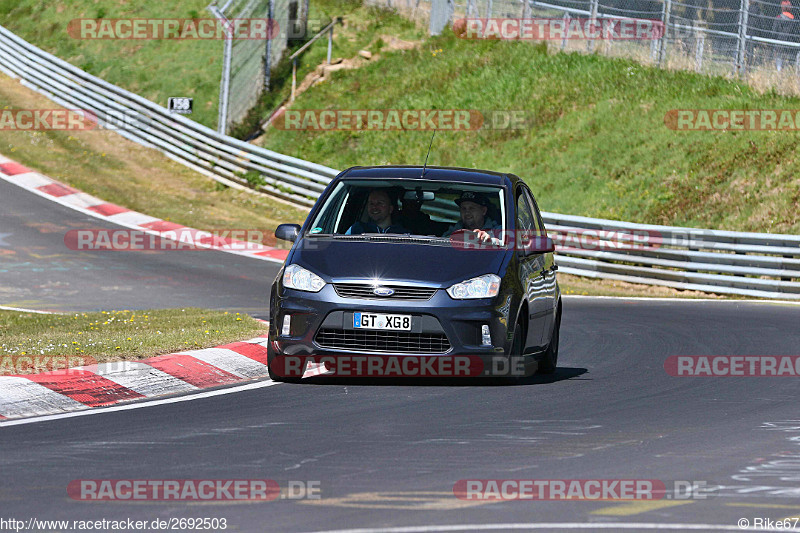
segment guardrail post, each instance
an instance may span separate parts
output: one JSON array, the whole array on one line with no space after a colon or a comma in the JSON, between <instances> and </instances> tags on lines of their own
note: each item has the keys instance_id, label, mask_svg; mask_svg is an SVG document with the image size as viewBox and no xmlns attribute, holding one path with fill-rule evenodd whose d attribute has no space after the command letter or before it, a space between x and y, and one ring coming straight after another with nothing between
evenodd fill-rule
<instances>
[{"instance_id":1,"label":"guardrail post","mask_svg":"<svg viewBox=\"0 0 800 533\"><path fill-rule=\"evenodd\" d=\"M227 2L221 9L212 4L207 7L221 25L224 33L223 62L218 103L218 117L217 132L223 135L226 135L230 84L230 78L232 47L232 31L224 14L224 10L229 6L230 2Z\"/></svg>"},{"instance_id":2,"label":"guardrail post","mask_svg":"<svg viewBox=\"0 0 800 533\"><path fill-rule=\"evenodd\" d=\"M219 102L218 125L217 129L218 133L225 135L227 131L227 123L230 87L231 64L232 54L232 47L233 41L227 29L225 29L222 76L221 83Z\"/></svg>"},{"instance_id":3,"label":"guardrail post","mask_svg":"<svg viewBox=\"0 0 800 533\"><path fill-rule=\"evenodd\" d=\"M264 66L265 70L265 75L264 90L270 90L271 76L271 64L273 33L276 27L273 17L274 0L270 0L268 6L268 37L266 41L265 64Z\"/></svg>"},{"instance_id":4,"label":"guardrail post","mask_svg":"<svg viewBox=\"0 0 800 533\"><path fill-rule=\"evenodd\" d=\"M735 64L735 76L740 77L744 72L745 68L747 31L748 21L748 0L740 0L739 26L737 54Z\"/></svg>"},{"instance_id":5,"label":"guardrail post","mask_svg":"<svg viewBox=\"0 0 800 533\"><path fill-rule=\"evenodd\" d=\"M590 23L591 27L595 28L597 23L597 18L599 6L599 0L591 0L590 15ZM587 40L587 51L592 52L594 48L594 39Z\"/></svg>"},{"instance_id":6,"label":"guardrail post","mask_svg":"<svg viewBox=\"0 0 800 533\"><path fill-rule=\"evenodd\" d=\"M486 18L488 19L492 18L493 0L488 0L487 7L487 13Z\"/></svg>"},{"instance_id":7,"label":"guardrail post","mask_svg":"<svg viewBox=\"0 0 800 533\"><path fill-rule=\"evenodd\" d=\"M531 17L531 9L530 5L529 0L522 0L523 5L522 18L525 19L530 19Z\"/></svg>"},{"instance_id":8,"label":"guardrail post","mask_svg":"<svg viewBox=\"0 0 800 533\"><path fill-rule=\"evenodd\" d=\"M671 0L664 0L664 7L662 13L662 18L663 30L660 42L659 52L657 64L661 66L666 57L667 37L669 29L669 19L671 15Z\"/></svg>"}]
</instances>

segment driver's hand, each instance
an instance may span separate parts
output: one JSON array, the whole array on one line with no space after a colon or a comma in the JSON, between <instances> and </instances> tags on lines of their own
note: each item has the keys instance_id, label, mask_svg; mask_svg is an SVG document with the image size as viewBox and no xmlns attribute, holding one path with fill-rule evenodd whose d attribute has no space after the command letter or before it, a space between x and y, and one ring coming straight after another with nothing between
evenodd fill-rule
<instances>
[{"instance_id":1,"label":"driver's hand","mask_svg":"<svg viewBox=\"0 0 800 533\"><path fill-rule=\"evenodd\" d=\"M493 245L498 246L502 245L502 240L494 237L489 233L483 230L477 229L473 231L476 235L481 243L489 243Z\"/></svg>"},{"instance_id":2,"label":"driver's hand","mask_svg":"<svg viewBox=\"0 0 800 533\"><path fill-rule=\"evenodd\" d=\"M487 242L491 240L491 236L488 232L478 229L474 230L473 230L478 238L480 242Z\"/></svg>"}]
</instances>

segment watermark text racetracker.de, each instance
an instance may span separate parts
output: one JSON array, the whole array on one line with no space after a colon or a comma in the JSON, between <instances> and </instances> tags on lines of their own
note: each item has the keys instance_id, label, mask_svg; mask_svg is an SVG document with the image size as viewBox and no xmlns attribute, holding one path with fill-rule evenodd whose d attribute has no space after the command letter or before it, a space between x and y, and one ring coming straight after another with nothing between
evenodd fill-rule
<instances>
[{"instance_id":1,"label":"watermark text racetracker.de","mask_svg":"<svg viewBox=\"0 0 800 533\"><path fill-rule=\"evenodd\" d=\"M211 40L231 38L235 40L267 40L278 36L278 22L268 18L237 18L224 20L213 18L122 18L118 19L104 18L92 19L84 18L82 19L72 19L67 25L67 33L72 39L89 40Z\"/></svg>"},{"instance_id":2,"label":"watermark text racetracker.de","mask_svg":"<svg viewBox=\"0 0 800 533\"><path fill-rule=\"evenodd\" d=\"M665 242L660 232L641 229L621 230L617 229L549 228L546 236L550 238L558 251L581 250L592 250L625 251L657 249ZM499 247L512 246L514 250L525 251L534 248L540 248L545 244L543 232L536 230L490 230L484 233L491 238L487 239L476 231L462 230L454 233L449 237L452 247L468 250L495 250Z\"/></svg>"},{"instance_id":3,"label":"watermark text racetracker.de","mask_svg":"<svg viewBox=\"0 0 800 533\"><path fill-rule=\"evenodd\" d=\"M664 117L664 123L667 128L678 131L795 131L800 130L800 109L674 109L667 112Z\"/></svg>"},{"instance_id":4,"label":"watermark text racetracker.de","mask_svg":"<svg viewBox=\"0 0 800 533\"><path fill-rule=\"evenodd\" d=\"M233 18L229 19L205 18L81 18L70 20L67 26L67 33L72 39L87 40L218 40L222 39L263 41L279 38L298 39L314 35L331 21L320 19L287 19L280 24L277 20L269 18Z\"/></svg>"},{"instance_id":5,"label":"watermark text racetracker.de","mask_svg":"<svg viewBox=\"0 0 800 533\"><path fill-rule=\"evenodd\" d=\"M280 482L270 479L78 479L70 482L67 487L67 494L72 500L88 502L103 501L183 501L272 501L282 499L296 500L301 499L317 500L321 498L321 482L317 480L289 480L281 486Z\"/></svg>"},{"instance_id":6,"label":"watermark text racetracker.de","mask_svg":"<svg viewBox=\"0 0 800 533\"><path fill-rule=\"evenodd\" d=\"M660 20L612 18L491 18L465 18L454 21L453 30L459 38L468 39L513 40L590 40L594 39L607 40L658 40L664 35L663 24Z\"/></svg>"},{"instance_id":7,"label":"watermark text racetracker.de","mask_svg":"<svg viewBox=\"0 0 800 533\"><path fill-rule=\"evenodd\" d=\"M70 250L89 251L194 251L221 249L228 251L258 251L263 249L268 238L267 233L260 230L248 229L201 230L190 228L178 228L159 232L141 230L123 229L110 230L104 229L77 229L66 231L63 244Z\"/></svg>"},{"instance_id":8,"label":"watermark text racetracker.de","mask_svg":"<svg viewBox=\"0 0 800 533\"><path fill-rule=\"evenodd\" d=\"M453 491L455 497L464 500L659 500L666 499L685 500L706 498L705 488L707 483L703 481L676 480L670 484L664 481L655 479L461 479L454 484Z\"/></svg>"},{"instance_id":9,"label":"watermark text racetracker.de","mask_svg":"<svg viewBox=\"0 0 800 533\"><path fill-rule=\"evenodd\" d=\"M771 356L767 355L741 355L733 356L729 355L697 356L673 355L666 359L664 365L665 371L671 376L680 377L800 377L800 356L794 355Z\"/></svg>"},{"instance_id":10,"label":"watermark text racetracker.de","mask_svg":"<svg viewBox=\"0 0 800 533\"><path fill-rule=\"evenodd\" d=\"M517 130L531 127L535 118L531 113L523 110L430 109L284 109L277 114L269 124L280 130L301 131L429 131L437 130L455 131L500 130Z\"/></svg>"},{"instance_id":11,"label":"watermark text racetracker.de","mask_svg":"<svg viewBox=\"0 0 800 533\"><path fill-rule=\"evenodd\" d=\"M0 130L15 131L83 131L101 129L120 130L149 129L153 120L149 117L131 110L107 110L97 111L86 109L42 109L38 108L22 109L2 108L0 112Z\"/></svg>"},{"instance_id":12,"label":"watermark text racetracker.de","mask_svg":"<svg viewBox=\"0 0 800 533\"><path fill-rule=\"evenodd\" d=\"M273 359L270 365L271 372L282 377L295 378L321 376L347 378L467 378L490 377L525 377L528 373L524 358L504 355L448 355L444 356L368 354L310 355L290 355L280 354Z\"/></svg>"},{"instance_id":13,"label":"watermark text racetracker.de","mask_svg":"<svg viewBox=\"0 0 800 533\"><path fill-rule=\"evenodd\" d=\"M0 110L0 130L39 131L75 131L95 129L98 124L97 117L92 111L80 109L11 109L5 108Z\"/></svg>"},{"instance_id":14,"label":"watermark text racetracker.de","mask_svg":"<svg viewBox=\"0 0 800 533\"><path fill-rule=\"evenodd\" d=\"M40 374L46 372L51 376L83 375L87 372L82 367L96 364L96 359L81 355L55 355L33 354L7 354L0 355L0 376ZM66 349L72 347L65 344L62 346Z\"/></svg>"}]
</instances>

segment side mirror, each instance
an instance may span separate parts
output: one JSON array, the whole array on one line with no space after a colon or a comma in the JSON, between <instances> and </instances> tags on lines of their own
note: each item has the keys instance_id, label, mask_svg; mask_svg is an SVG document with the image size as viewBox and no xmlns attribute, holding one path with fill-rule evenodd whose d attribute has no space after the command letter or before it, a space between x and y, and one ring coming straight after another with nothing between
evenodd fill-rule
<instances>
[{"instance_id":1,"label":"side mirror","mask_svg":"<svg viewBox=\"0 0 800 533\"><path fill-rule=\"evenodd\" d=\"M531 251L534 253L550 253L555 252L555 245L553 240L549 237L537 237L532 240L531 246Z\"/></svg>"},{"instance_id":2,"label":"side mirror","mask_svg":"<svg viewBox=\"0 0 800 533\"><path fill-rule=\"evenodd\" d=\"M533 237L527 242L523 241L519 243L522 246L518 249L526 255L545 253L550 253L555 251L555 246L554 242L550 237L538 236L537 237Z\"/></svg>"},{"instance_id":3,"label":"side mirror","mask_svg":"<svg viewBox=\"0 0 800 533\"><path fill-rule=\"evenodd\" d=\"M296 241L300 231L301 226L297 224L281 224L276 228L275 233L276 238L292 242Z\"/></svg>"}]
</instances>

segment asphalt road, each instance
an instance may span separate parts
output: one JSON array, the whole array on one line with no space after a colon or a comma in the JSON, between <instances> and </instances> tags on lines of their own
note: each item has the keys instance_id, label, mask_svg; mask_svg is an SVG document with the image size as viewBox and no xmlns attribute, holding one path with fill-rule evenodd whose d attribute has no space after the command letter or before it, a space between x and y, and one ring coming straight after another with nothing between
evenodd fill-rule
<instances>
[{"instance_id":1,"label":"asphalt road","mask_svg":"<svg viewBox=\"0 0 800 533\"><path fill-rule=\"evenodd\" d=\"M260 317L268 314L269 288L279 269L279 264L217 251L153 251L139 252L70 250L64 243L65 232L75 229L121 229L115 225L81 213L38 196L0 179L0 305L41 310L74 311L167 308L186 306L243 311Z\"/></svg>"},{"instance_id":2,"label":"asphalt road","mask_svg":"<svg viewBox=\"0 0 800 533\"><path fill-rule=\"evenodd\" d=\"M796 517L800 512L800 425L797 378L689 378L668 376L663 364L670 355L798 355L800 314L799 306L749 303L591 299L565 299L559 371L515 387L479 382L405 382L312 380L296 385L282 384L187 401L89 415L0 428L0 519L145 520L180 518L226 518L229 531L324 531L352 528L375 530L404 526L458 526L468 532L490 524L530 524L526 529L555 530L570 524L589 524L615 530L688 529L690 524L710 524L735 530L739 519ZM135 286L125 306L155 307L189 301L204 306L256 306L258 287L266 288L268 264L205 251L195 260L187 253L76 257L64 250L56 261L85 261L101 270L24 272L4 267L2 287L9 287L5 279L71 282L81 295L71 300L56 293L30 292L30 298L43 306L76 305L86 293L91 308L107 308L124 291L88 291L80 280ZM283 488L291 482L314 482L320 487L319 499L281 499L263 503L85 502L68 498L68 483L83 479L274 479ZM464 501L453 496L454 483L470 479L645 479L706 484L702 499L647 501ZM40 200L17 196L11 210L0 210L3 229L14 220L11 243L20 235L49 250L58 245L59 234L25 222L25 201L34 206ZM42 225L97 224L50 205L51 217ZM1 186L2 204L13 191ZM78 530L72 525L47 530ZM206 268L209 261L226 268Z\"/></svg>"},{"instance_id":3,"label":"asphalt road","mask_svg":"<svg viewBox=\"0 0 800 533\"><path fill-rule=\"evenodd\" d=\"M795 355L800 344L800 308L757 304L568 300L563 311L561 367L552 379L537 378L522 386L503 386L475 383L336 382L318 378L307 384L284 384L192 401L0 429L0 505L4 516L78 520L187 517L225 517L233 531L318 531L356 527L514 523L562 523L717 524L735 527L739 517L781 518L800 514L797 492L797 459L800 455L796 378L681 378L667 375L662 364L669 355ZM73 501L65 494L68 483L80 479L273 479L283 488L291 481L319 482L320 500L281 500L251 504L101 503ZM453 497L453 484L464 479L656 479L671 487L675 481L703 482L716 489L704 499L650 502L546 501L466 502Z\"/></svg>"}]
</instances>

